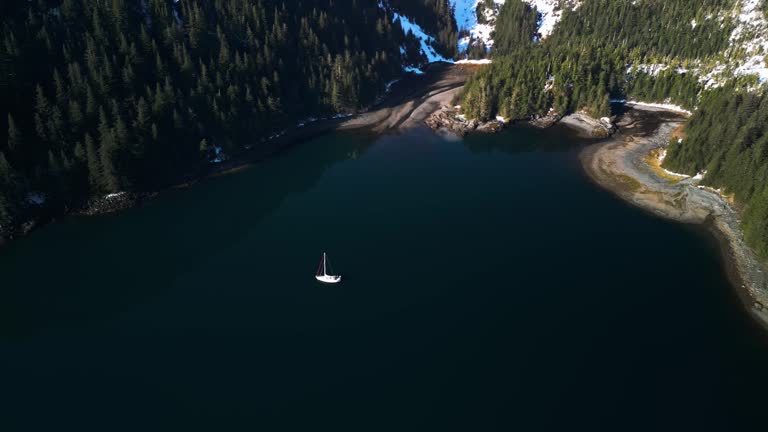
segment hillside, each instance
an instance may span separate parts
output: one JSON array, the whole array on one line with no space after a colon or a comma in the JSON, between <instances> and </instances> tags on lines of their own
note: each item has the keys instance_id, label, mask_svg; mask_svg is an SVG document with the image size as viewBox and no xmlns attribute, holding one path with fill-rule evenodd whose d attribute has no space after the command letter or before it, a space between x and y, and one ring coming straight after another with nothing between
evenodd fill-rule
<instances>
[{"instance_id":1,"label":"hillside","mask_svg":"<svg viewBox=\"0 0 768 432\"><path fill-rule=\"evenodd\" d=\"M764 90L768 75L764 58L768 44L768 24L765 18L764 2L760 0L715 0L706 2L637 0L631 1L585 0L564 9L551 34L541 37L542 14L522 0L508 0L499 8L493 33L495 40L491 52L493 64L473 77L458 99L467 118L486 120L500 116L513 119L584 111L594 117L611 116L611 100L635 100L676 104L695 112L686 127L687 139L673 140L663 166L672 171L703 176L703 183L734 197L745 209L742 224L747 241L764 257L768 257L768 136L768 101ZM535 19L540 27L531 26Z\"/></svg>"},{"instance_id":2,"label":"hillside","mask_svg":"<svg viewBox=\"0 0 768 432\"><path fill-rule=\"evenodd\" d=\"M672 143L664 167L688 174L706 173L704 183L736 197L746 208L744 226L751 244L768 256L768 191L764 189L767 154L761 146L765 130L764 85L768 80L768 22L763 0L664 0L358 0L349 8L334 0L224 2L158 0L128 1L67 0L48 2L3 1L0 57L0 139L0 233L10 234L19 224L42 213L59 214L83 206L91 199L126 191L152 191L208 169L234 153L261 148L287 128L322 118L350 115L371 105L405 72L419 73L429 62L492 58L494 63L474 75L457 98L464 115L473 119L518 119L583 111L594 117L611 116L611 101L631 99L675 104L695 112L688 126L688 139ZM721 125L723 116L734 120Z\"/></svg>"},{"instance_id":3,"label":"hillside","mask_svg":"<svg viewBox=\"0 0 768 432\"><path fill-rule=\"evenodd\" d=\"M125 191L151 191L224 160L228 154L260 146L287 127L311 119L352 113L372 104L403 71L417 71L429 62L456 55L457 33L448 0L397 1L357 0L352 8L334 0L222 2L198 0L154 0L128 1L66 0L51 2L8 0L0 8L0 127L5 133L0 134L0 233L42 212L57 213L82 206L88 199Z\"/></svg>"},{"instance_id":4,"label":"hillside","mask_svg":"<svg viewBox=\"0 0 768 432\"><path fill-rule=\"evenodd\" d=\"M562 17L563 11L577 9L582 0L515 0L509 2L511 6L504 6L507 2L503 0L451 0L455 12L457 25L461 33L458 50L470 58L485 58L494 47L495 42L499 35L495 33L497 29L502 31L505 25L497 27L497 22L504 21L508 23L512 21L509 16L502 18L499 14L506 13L511 13L511 9L523 6L530 11L534 11L531 20L530 36L537 40L545 39L552 33Z\"/></svg>"}]
</instances>

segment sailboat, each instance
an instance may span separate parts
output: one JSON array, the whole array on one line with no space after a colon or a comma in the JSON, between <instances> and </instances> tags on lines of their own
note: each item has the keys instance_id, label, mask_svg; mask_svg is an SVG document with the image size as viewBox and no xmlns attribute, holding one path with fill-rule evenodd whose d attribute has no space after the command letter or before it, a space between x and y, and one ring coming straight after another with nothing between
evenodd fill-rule
<instances>
[{"instance_id":1,"label":"sailboat","mask_svg":"<svg viewBox=\"0 0 768 432\"><path fill-rule=\"evenodd\" d=\"M327 273L328 261L325 251L322 256L320 264L316 273L316 279L321 282L331 284L339 283L341 280L341 275L330 275Z\"/></svg>"}]
</instances>

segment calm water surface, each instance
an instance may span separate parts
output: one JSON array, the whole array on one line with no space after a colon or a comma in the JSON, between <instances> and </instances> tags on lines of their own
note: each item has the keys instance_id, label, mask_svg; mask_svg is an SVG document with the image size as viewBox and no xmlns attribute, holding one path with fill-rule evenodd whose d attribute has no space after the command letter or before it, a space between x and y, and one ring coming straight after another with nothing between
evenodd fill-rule
<instances>
[{"instance_id":1,"label":"calm water surface","mask_svg":"<svg viewBox=\"0 0 768 432\"><path fill-rule=\"evenodd\" d=\"M452 142L422 130L375 138L353 135L329 135L293 148L279 157L237 174L212 179L188 189L169 192L143 207L110 217L66 219L0 251L0 422L2 430L282 430L419 431L566 430L646 431L655 430L765 430L768 380L768 346L727 283L715 243L696 229L659 220L623 203L588 182L577 160L582 143L558 129L544 131L519 129ZM312 277L323 250L346 280L338 286L320 286Z\"/></svg>"}]
</instances>

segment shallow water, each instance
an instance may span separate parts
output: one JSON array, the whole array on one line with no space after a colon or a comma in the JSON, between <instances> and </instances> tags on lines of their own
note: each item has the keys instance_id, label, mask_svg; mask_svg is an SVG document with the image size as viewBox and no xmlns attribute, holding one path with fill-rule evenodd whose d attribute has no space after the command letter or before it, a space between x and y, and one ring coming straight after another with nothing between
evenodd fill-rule
<instances>
[{"instance_id":1,"label":"shallow water","mask_svg":"<svg viewBox=\"0 0 768 432\"><path fill-rule=\"evenodd\" d=\"M211 179L191 188L165 193L147 205L112 217L66 219L0 251L0 413L4 430L170 430L639 430L759 430L768 382L768 346L726 280L715 242L697 229L664 221L629 206L592 184L581 171L577 152L587 143L558 128L548 130L512 129L496 135L449 141L424 130L380 137L345 134L329 135L295 147L276 158L236 174ZM321 286L312 278L323 250L345 280L338 286Z\"/></svg>"}]
</instances>

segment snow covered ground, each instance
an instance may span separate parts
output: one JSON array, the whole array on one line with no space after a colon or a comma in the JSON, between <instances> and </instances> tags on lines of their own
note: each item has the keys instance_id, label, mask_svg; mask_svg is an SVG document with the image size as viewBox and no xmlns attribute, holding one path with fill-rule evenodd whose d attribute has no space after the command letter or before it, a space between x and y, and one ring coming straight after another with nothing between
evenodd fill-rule
<instances>
[{"instance_id":1,"label":"snow covered ground","mask_svg":"<svg viewBox=\"0 0 768 432\"><path fill-rule=\"evenodd\" d=\"M436 38L426 32L410 18L399 13L393 11L392 20L393 23L399 22L402 29L407 35L410 32L420 41L420 50L427 59L428 63L439 62L454 62L450 59L447 59L438 53L433 44ZM411 64L403 67L403 71L413 73L420 74L424 73L415 65ZM379 0L378 7L384 10L392 11L393 9L389 4L388 0ZM400 47L401 55L406 53L405 47Z\"/></svg>"},{"instance_id":2,"label":"snow covered ground","mask_svg":"<svg viewBox=\"0 0 768 432\"><path fill-rule=\"evenodd\" d=\"M467 30L471 36L464 37L459 40L459 51L464 51L469 46L470 40L481 41L489 48L494 44L491 35L495 27L495 22L499 7L505 3L505 0L494 0L494 10L485 9L485 16L486 24L479 24L477 18L477 8L482 0L451 0L451 4L454 8L455 19L459 30Z\"/></svg>"},{"instance_id":3,"label":"snow covered ground","mask_svg":"<svg viewBox=\"0 0 768 432\"><path fill-rule=\"evenodd\" d=\"M628 105L633 106L639 106L659 109L664 110L672 111L676 112L690 116L692 112L678 105L671 104L667 103L652 103L630 100L614 99L609 102L614 103L619 103Z\"/></svg>"},{"instance_id":4,"label":"snow covered ground","mask_svg":"<svg viewBox=\"0 0 768 432\"><path fill-rule=\"evenodd\" d=\"M420 26L413 22L407 17L394 12L393 18L393 22L400 20L399 21L402 28L405 33L412 32L415 37L421 42L421 51L427 58L430 63L441 61L452 61L438 54L432 44L436 39L424 32Z\"/></svg>"},{"instance_id":5,"label":"snow covered ground","mask_svg":"<svg viewBox=\"0 0 768 432\"><path fill-rule=\"evenodd\" d=\"M653 64L638 64L629 66L627 72L630 73L642 73L647 74L652 76L656 76L660 73L669 69L670 69L670 66L665 64L659 63ZM674 72L681 74L689 72L687 69L680 67L676 67Z\"/></svg>"},{"instance_id":6,"label":"snow covered ground","mask_svg":"<svg viewBox=\"0 0 768 432\"><path fill-rule=\"evenodd\" d=\"M488 64L492 63L492 59L481 59L477 60L465 59L463 60L456 61L453 63L458 64Z\"/></svg>"},{"instance_id":7,"label":"snow covered ground","mask_svg":"<svg viewBox=\"0 0 768 432\"><path fill-rule=\"evenodd\" d=\"M695 74L706 89L718 87L735 77L753 76L757 77L759 85L768 84L768 67L766 67L765 56L768 51L768 22L763 15L762 6L762 0L736 0L733 9L717 16L708 16L704 19L717 19L721 21L728 20L736 24L729 38L730 42L729 47L721 54L727 61L705 66L695 64L690 70L677 67L675 72ZM628 68L628 73L639 71L655 75L673 66L663 64L649 64L645 65L635 65ZM690 23L692 30L699 24L694 20Z\"/></svg>"},{"instance_id":8,"label":"snow covered ground","mask_svg":"<svg viewBox=\"0 0 768 432\"><path fill-rule=\"evenodd\" d=\"M454 8L457 25L460 30L467 30L470 35L459 40L459 51L464 51L472 40L481 41L489 48L494 44L492 37L500 7L504 4L506 0L494 0L494 9L484 9L486 24L477 23L477 8L482 0L451 0L451 4ZM538 11L540 15L538 25L538 31L542 39L551 35L562 16L561 0L522 0ZM566 0L563 6L573 9L578 8L582 0Z\"/></svg>"},{"instance_id":9,"label":"snow covered ground","mask_svg":"<svg viewBox=\"0 0 768 432\"><path fill-rule=\"evenodd\" d=\"M768 51L768 24L762 12L762 0L737 0L732 11L714 17L710 16L704 19L731 19L736 25L730 37L731 47L723 54L730 59L741 58L741 60L731 60L706 67L694 64L687 70L679 65L653 64L628 65L628 73L644 72L654 76L673 67L677 73L694 73L707 88L716 87L735 76L744 76L755 75L761 84L768 83L768 68L765 62L765 55ZM471 42L482 42L490 49L494 42L492 36L500 8L505 4L505 0L493 0L493 9L481 6L484 0L450 0L459 30L466 30L470 35L460 39L458 44L459 52L465 51ZM574 9L578 8L583 0L523 0L539 12L539 33L543 39L552 34L560 20L565 8ZM435 39L408 17L395 13L392 20L398 20L405 32L411 31L421 43L421 50L430 63L439 61L453 62L438 54L432 45ZM477 14L477 6L483 7L486 23L478 23ZM404 68L408 72L421 73L415 64ZM457 63L467 63L486 64L491 60L476 61L462 60ZM694 19L690 24L692 29L699 24ZM385 8L386 0L382 0L381 6Z\"/></svg>"},{"instance_id":10,"label":"snow covered ground","mask_svg":"<svg viewBox=\"0 0 768 432\"><path fill-rule=\"evenodd\" d=\"M735 11L737 24L730 37L731 44L746 53L747 59L735 68L735 74L740 76L749 75L757 75L761 84L768 81L768 69L765 63L764 53L768 50L768 23L763 15L762 6L763 0L742 0L740 8Z\"/></svg>"},{"instance_id":11,"label":"snow covered ground","mask_svg":"<svg viewBox=\"0 0 768 432\"><path fill-rule=\"evenodd\" d=\"M542 38L543 39L551 35L562 16L563 10L560 5L560 0L522 0L536 8L540 15L539 26L539 32ZM581 0L567 0L563 3L567 8L574 9L579 7Z\"/></svg>"}]
</instances>

